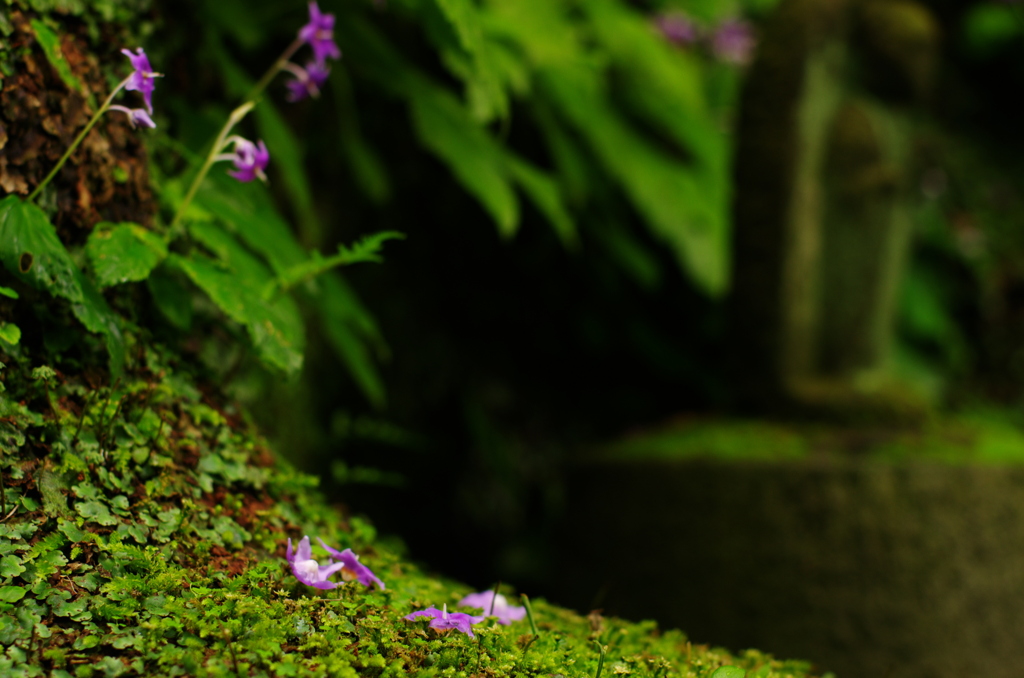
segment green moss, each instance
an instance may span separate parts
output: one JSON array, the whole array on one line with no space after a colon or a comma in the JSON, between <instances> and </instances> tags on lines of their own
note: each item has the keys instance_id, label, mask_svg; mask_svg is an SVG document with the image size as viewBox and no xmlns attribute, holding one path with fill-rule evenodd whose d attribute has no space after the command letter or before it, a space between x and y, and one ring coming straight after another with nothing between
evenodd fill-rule
<instances>
[{"instance_id":1,"label":"green moss","mask_svg":"<svg viewBox=\"0 0 1024 678\"><path fill-rule=\"evenodd\" d=\"M634 435L595 450L594 457L605 460L678 460L701 459L725 461L794 461L804 459L847 456L886 462L924 461L957 464L1024 464L1024 430L1003 413L992 411L973 411L937 420L915 429L829 426L815 423L790 423L735 419L689 421Z\"/></svg>"},{"instance_id":2,"label":"green moss","mask_svg":"<svg viewBox=\"0 0 1024 678\"><path fill-rule=\"evenodd\" d=\"M709 421L694 421L628 437L607 446L598 452L601 457L619 459L679 459L708 458L724 460L775 460L804 458L810 454L809 440L799 430L780 424L754 420L713 420Z\"/></svg>"},{"instance_id":3,"label":"green moss","mask_svg":"<svg viewBox=\"0 0 1024 678\"><path fill-rule=\"evenodd\" d=\"M378 541L372 525L328 508L316 491L316 480L277 460L241 416L170 355L135 337L134 361L121 381L101 387L94 368L69 360L51 365L31 365L27 359L8 357L0 394L0 435L5 453L0 463L4 487L0 545L0 673L5 676L103 677L136 675L197 676L595 676L602 646L606 656L601 675L706 677L722 666L737 666L758 677L806 676L809 667L799 662L781 662L754 651L739 656L690 644L681 631L659 632L654 625L581 615L535 600L537 639L526 625L479 624L475 640L459 634L441 635L402 617L428 605L455 607L467 587L427 575ZM358 552L389 586L384 592L349 584L325 593L302 585L291 575L283 559L285 540L305 533ZM423 507L410 507L410 520L423 520Z\"/></svg>"}]
</instances>

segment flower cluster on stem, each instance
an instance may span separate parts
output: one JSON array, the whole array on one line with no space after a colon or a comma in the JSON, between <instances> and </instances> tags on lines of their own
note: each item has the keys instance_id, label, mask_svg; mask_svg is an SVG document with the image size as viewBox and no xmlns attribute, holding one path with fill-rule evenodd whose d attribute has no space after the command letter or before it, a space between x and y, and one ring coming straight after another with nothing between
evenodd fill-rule
<instances>
[{"instance_id":1,"label":"flower cluster on stem","mask_svg":"<svg viewBox=\"0 0 1024 678\"><path fill-rule=\"evenodd\" d=\"M152 94L155 87L155 78L162 77L160 73L154 72L143 49L139 46L135 53L123 48L122 53L128 56L134 70L130 75L119 83L88 122L84 128L75 138L53 168L27 197L29 201L35 199L63 166L105 112L113 110L123 112L129 116L129 122L133 128L140 126L155 128L156 126L151 117L152 111ZM134 109L119 105L112 105L114 97L123 89L142 93L146 109L136 108Z\"/></svg>"},{"instance_id":2,"label":"flower cluster on stem","mask_svg":"<svg viewBox=\"0 0 1024 678\"><path fill-rule=\"evenodd\" d=\"M329 75L328 58L340 58L341 52L333 38L334 15L321 12L316 2L309 2L309 20L298 32L297 38L290 44L255 85L241 105L232 112L195 176L171 223L172 227L176 226L192 201L200 185L215 162L230 161L236 167L229 174L240 181L247 182L257 178L266 181L264 170L269 162L270 152L262 141L253 142L231 134L232 130L256 104L262 93L279 72L286 71L296 77L287 84L289 91L288 100L293 101L318 96ZM309 45L315 58L303 68L291 62L291 57L304 45ZM232 152L226 152L229 146L233 146Z\"/></svg>"},{"instance_id":3,"label":"flower cluster on stem","mask_svg":"<svg viewBox=\"0 0 1024 678\"><path fill-rule=\"evenodd\" d=\"M750 62L756 47L756 38L754 30L750 23L740 18L726 19L713 28L709 29L702 28L693 18L680 11L671 11L655 16L653 20L654 27L669 42L680 46L689 47L704 45L714 58L722 62L742 66Z\"/></svg>"}]
</instances>

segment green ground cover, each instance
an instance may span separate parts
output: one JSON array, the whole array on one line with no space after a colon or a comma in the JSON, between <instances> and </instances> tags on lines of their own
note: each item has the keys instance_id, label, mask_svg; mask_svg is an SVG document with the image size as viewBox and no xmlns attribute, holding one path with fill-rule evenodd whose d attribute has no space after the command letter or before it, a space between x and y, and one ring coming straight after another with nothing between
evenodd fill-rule
<instances>
[{"instance_id":1,"label":"green ground cover","mask_svg":"<svg viewBox=\"0 0 1024 678\"><path fill-rule=\"evenodd\" d=\"M403 616L429 606L456 606L468 587L424 572L378 538L371 523L327 506L316 491L316 478L296 472L266 447L242 414L171 355L130 335L129 367L121 379L104 386L103 369L66 359L54 367L34 366L14 348L4 359L0 397L0 439L3 488L0 520L0 672L5 676L382 676L651 676L797 678L809 675L807 663L777 660L754 650L738 655L690 643L681 631L659 631L653 622L633 623L594 614L583 616L539 600L533 602L535 628L525 620L504 627L491 620L475 625L475 639L454 631L441 634ZM336 548L352 548L388 585L383 592L353 582L325 592L298 583L285 561L286 539L317 535ZM409 507L409 521L446 520L431 510L432 498L426 495ZM450 547L473 559L473 546L454 539ZM608 554L629 568L629 556L608 545Z\"/></svg>"}]
</instances>

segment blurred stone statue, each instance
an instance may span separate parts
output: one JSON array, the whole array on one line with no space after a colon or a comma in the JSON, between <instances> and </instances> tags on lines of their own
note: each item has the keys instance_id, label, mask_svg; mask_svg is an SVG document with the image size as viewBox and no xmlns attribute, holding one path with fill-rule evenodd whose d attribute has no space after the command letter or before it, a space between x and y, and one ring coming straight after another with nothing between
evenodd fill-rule
<instances>
[{"instance_id":1,"label":"blurred stone statue","mask_svg":"<svg viewBox=\"0 0 1024 678\"><path fill-rule=\"evenodd\" d=\"M910 241L908 176L913 122L928 94L938 58L939 28L928 9L913 0L783 0L763 32L761 45L744 86L738 130L734 216L734 283L731 306L734 363L743 405L758 411L853 421L904 422L922 418L925 404L888 377L896 301Z\"/></svg>"}]
</instances>

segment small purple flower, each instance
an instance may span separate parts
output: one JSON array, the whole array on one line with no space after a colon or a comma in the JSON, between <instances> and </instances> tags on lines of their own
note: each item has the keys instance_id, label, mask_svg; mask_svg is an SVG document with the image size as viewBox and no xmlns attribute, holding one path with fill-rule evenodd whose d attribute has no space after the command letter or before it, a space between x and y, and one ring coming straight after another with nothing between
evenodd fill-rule
<instances>
[{"instance_id":1,"label":"small purple flower","mask_svg":"<svg viewBox=\"0 0 1024 678\"><path fill-rule=\"evenodd\" d=\"M326 65L315 62L308 62L305 69L289 63L285 67L297 77L287 83L289 90L288 101L294 102L309 97L317 98L330 73L330 69Z\"/></svg>"},{"instance_id":2,"label":"small purple flower","mask_svg":"<svg viewBox=\"0 0 1024 678\"><path fill-rule=\"evenodd\" d=\"M698 29L694 21L686 15L680 12L668 12L660 15L654 19L654 25L669 42L680 45L692 45L698 40Z\"/></svg>"},{"instance_id":3,"label":"small purple flower","mask_svg":"<svg viewBox=\"0 0 1024 678\"><path fill-rule=\"evenodd\" d=\"M323 65L327 57L338 59L342 55L333 38L333 30L335 19L334 14L322 14L316 2L309 2L309 9L310 21L299 30L298 37L312 48L317 63Z\"/></svg>"},{"instance_id":4,"label":"small purple flower","mask_svg":"<svg viewBox=\"0 0 1024 678\"><path fill-rule=\"evenodd\" d=\"M510 625L512 621L522 620L526 614L526 608L519 606L511 606L504 595L500 594L495 595L494 591L485 591L467 595L458 604L462 606L477 608L482 608L484 616L495 616L502 625Z\"/></svg>"},{"instance_id":5,"label":"small purple flower","mask_svg":"<svg viewBox=\"0 0 1024 678\"><path fill-rule=\"evenodd\" d=\"M445 604L442 610L432 607L412 613L403 618L411 621L421 616L433 618L428 627L441 631L448 631L454 629L462 632L471 637L475 637L471 627L486 618L482 616L474 616L467 614L454 612L449 614Z\"/></svg>"},{"instance_id":6,"label":"small purple flower","mask_svg":"<svg viewBox=\"0 0 1024 678\"><path fill-rule=\"evenodd\" d=\"M269 153L262 139L256 144L236 136L233 140L235 146L233 154L229 156L237 170L227 173L242 182L249 182L256 178L266 182L266 176L263 171L269 162Z\"/></svg>"},{"instance_id":7,"label":"small purple flower","mask_svg":"<svg viewBox=\"0 0 1024 678\"><path fill-rule=\"evenodd\" d=\"M350 549L339 551L330 547L318 538L321 545L330 555L332 559L340 561L342 567L341 572L343 580L348 581L356 580L370 588L375 584L382 590L386 589L384 583L366 566L359 562L358 556Z\"/></svg>"},{"instance_id":8,"label":"small purple flower","mask_svg":"<svg viewBox=\"0 0 1024 678\"><path fill-rule=\"evenodd\" d=\"M146 55L140 46L135 55L127 48L121 50L129 59L135 71L129 78L125 88L130 91L138 91L142 94L148 112L152 115L152 93L155 87L154 78L161 77L161 74L154 72Z\"/></svg>"},{"instance_id":9,"label":"small purple flower","mask_svg":"<svg viewBox=\"0 0 1024 678\"><path fill-rule=\"evenodd\" d=\"M747 22L740 19L731 19L723 22L716 29L711 39L711 49L714 55L722 61L738 65L745 65L750 61L756 44L756 40L752 26Z\"/></svg>"},{"instance_id":10,"label":"small purple flower","mask_svg":"<svg viewBox=\"0 0 1024 678\"><path fill-rule=\"evenodd\" d=\"M340 584L327 579L345 566L341 562L322 566L312 558L309 536L305 536L299 543L297 549L294 554L290 538L288 542L286 556L294 575L304 584L321 589L334 589Z\"/></svg>"},{"instance_id":11,"label":"small purple flower","mask_svg":"<svg viewBox=\"0 0 1024 678\"><path fill-rule=\"evenodd\" d=\"M110 105L107 110L114 110L126 113L129 117L129 122L133 129L140 126L151 128L156 128L156 124L145 110L140 108L135 109L131 109L127 107L118 105Z\"/></svg>"}]
</instances>

